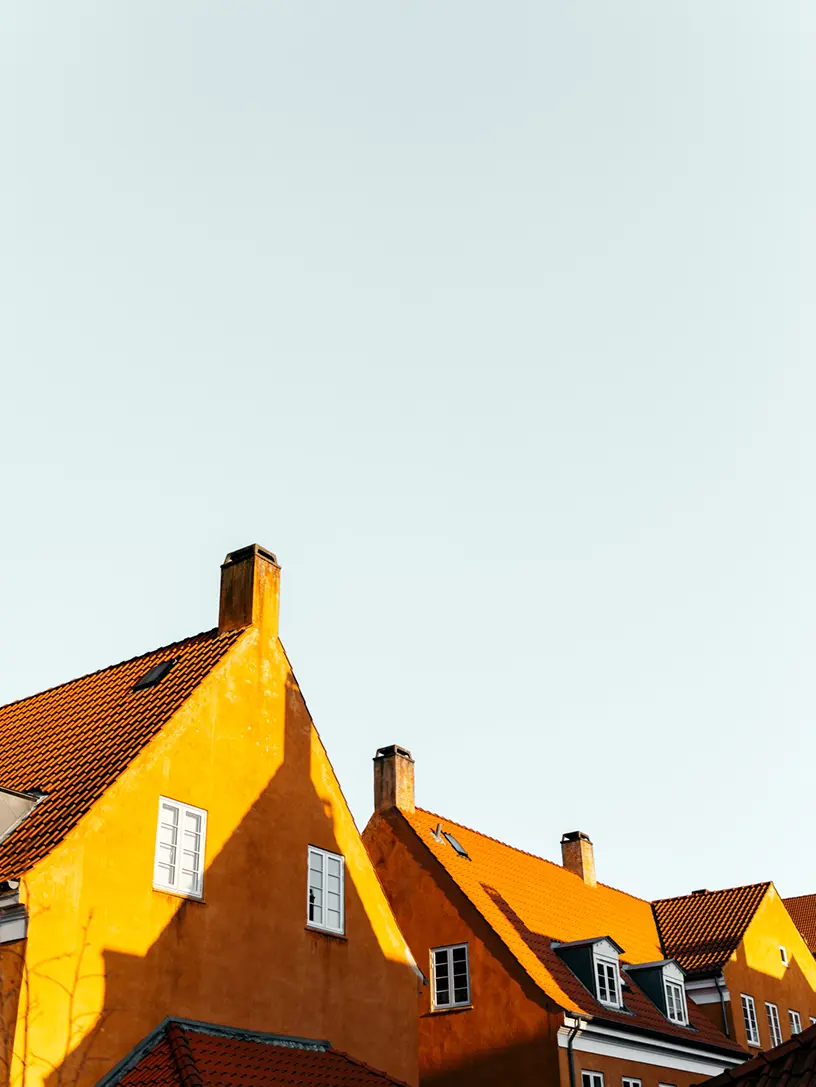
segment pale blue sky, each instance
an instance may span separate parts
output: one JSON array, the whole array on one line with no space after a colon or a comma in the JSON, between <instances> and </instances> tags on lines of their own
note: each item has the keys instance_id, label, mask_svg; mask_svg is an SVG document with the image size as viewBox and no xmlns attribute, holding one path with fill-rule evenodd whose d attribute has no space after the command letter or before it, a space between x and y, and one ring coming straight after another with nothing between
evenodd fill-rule
<instances>
[{"instance_id":1,"label":"pale blue sky","mask_svg":"<svg viewBox=\"0 0 816 1087\"><path fill-rule=\"evenodd\" d=\"M814 366L816 7L793 0L622 0L382 3L73 0L5 6L0 37L2 152L0 348L3 370L0 701L12 699L215 624L220 563L227 551L256 540L276 551L283 566L282 636L359 824L370 814L371 760L377 746L398 741L415 752L420 804L555 860L562 830L590 832L601 880L648 897L773 878L783 895L816 891L816 862L800 841L813 830L816 697L816 372Z\"/></svg>"}]
</instances>

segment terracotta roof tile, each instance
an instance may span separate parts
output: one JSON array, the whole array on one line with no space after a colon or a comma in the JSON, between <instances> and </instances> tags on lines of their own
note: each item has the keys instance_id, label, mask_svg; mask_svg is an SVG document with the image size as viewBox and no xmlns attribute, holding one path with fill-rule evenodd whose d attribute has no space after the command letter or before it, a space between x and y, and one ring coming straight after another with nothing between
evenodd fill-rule
<instances>
[{"instance_id":1,"label":"terracotta roof tile","mask_svg":"<svg viewBox=\"0 0 816 1087\"><path fill-rule=\"evenodd\" d=\"M690 976L700 976L720 969L736 949L757 909L771 885L766 882L758 884L711 892L707 891L653 902L653 907L665 954L676 959Z\"/></svg>"},{"instance_id":2,"label":"terracotta roof tile","mask_svg":"<svg viewBox=\"0 0 816 1087\"><path fill-rule=\"evenodd\" d=\"M784 903L790 915L812 953L816 954L816 893L783 899Z\"/></svg>"},{"instance_id":3,"label":"terracotta roof tile","mask_svg":"<svg viewBox=\"0 0 816 1087\"><path fill-rule=\"evenodd\" d=\"M812 1026L799 1034L793 1036L779 1046L758 1055L737 1067L705 1081L705 1087L728 1087L735 1082L741 1087L816 1087L816 1026Z\"/></svg>"},{"instance_id":4,"label":"terracotta roof tile","mask_svg":"<svg viewBox=\"0 0 816 1087\"><path fill-rule=\"evenodd\" d=\"M172 716L241 635L240 631L219 635L216 629L147 653L0 708L0 786L22 791L38 788L48 795L0 845L0 879L19 878L57 845ZM132 687L154 664L174 658L178 662L158 685L134 693Z\"/></svg>"},{"instance_id":5,"label":"terracotta roof tile","mask_svg":"<svg viewBox=\"0 0 816 1087\"><path fill-rule=\"evenodd\" d=\"M400 813L538 986L564 1010L622 1023L625 1027L681 1037L698 1046L704 1044L741 1053L689 1000L690 1028L672 1024L630 978L624 994L625 1011L619 1012L602 1006L553 950L551 943L610 936L623 948L621 963L646 963L664 959L651 907L648 902L602 884L592 888L558 864L514 848L436 814L419 809L412 813ZM444 838L438 842L433 833L439 824L460 842L470 859L459 856Z\"/></svg>"},{"instance_id":6,"label":"terracotta roof tile","mask_svg":"<svg viewBox=\"0 0 816 1087\"><path fill-rule=\"evenodd\" d=\"M99 1087L264 1087L271 1084L286 1084L297 1087L407 1087L403 1083L333 1048L326 1042L317 1042L181 1020L170 1019L158 1028L100 1082Z\"/></svg>"}]
</instances>

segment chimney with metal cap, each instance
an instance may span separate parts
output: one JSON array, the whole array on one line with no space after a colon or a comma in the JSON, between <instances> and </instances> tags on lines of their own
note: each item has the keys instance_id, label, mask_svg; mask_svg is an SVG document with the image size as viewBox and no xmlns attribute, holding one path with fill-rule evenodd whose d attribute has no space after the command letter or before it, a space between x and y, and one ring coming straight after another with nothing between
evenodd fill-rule
<instances>
[{"instance_id":1,"label":"chimney with metal cap","mask_svg":"<svg viewBox=\"0 0 816 1087\"><path fill-rule=\"evenodd\" d=\"M396 745L379 748L374 760L374 799L375 811L379 812L395 807L410 813L415 810L414 791L414 761L409 750Z\"/></svg>"},{"instance_id":2,"label":"chimney with metal cap","mask_svg":"<svg viewBox=\"0 0 816 1087\"><path fill-rule=\"evenodd\" d=\"M278 627L280 568L275 555L259 545L254 544L228 554L221 568L221 579L219 621L219 633L254 626L259 628L262 636L272 639L277 637Z\"/></svg>"},{"instance_id":3,"label":"chimney with metal cap","mask_svg":"<svg viewBox=\"0 0 816 1087\"><path fill-rule=\"evenodd\" d=\"M595 872L594 851L592 842L588 835L580 831L563 833L561 841L562 863L564 868L580 877L586 885L593 887L597 885Z\"/></svg>"}]
</instances>

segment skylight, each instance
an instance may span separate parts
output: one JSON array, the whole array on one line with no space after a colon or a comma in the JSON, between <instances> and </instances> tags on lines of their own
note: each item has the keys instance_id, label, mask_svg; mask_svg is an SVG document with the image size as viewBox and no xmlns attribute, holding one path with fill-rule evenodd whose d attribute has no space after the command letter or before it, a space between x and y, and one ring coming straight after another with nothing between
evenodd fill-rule
<instances>
[{"instance_id":1,"label":"skylight","mask_svg":"<svg viewBox=\"0 0 816 1087\"><path fill-rule=\"evenodd\" d=\"M132 689L134 692L146 689L158 685L161 681L169 672L177 662L176 659L170 659L158 663L150 668L134 685Z\"/></svg>"},{"instance_id":2,"label":"skylight","mask_svg":"<svg viewBox=\"0 0 816 1087\"><path fill-rule=\"evenodd\" d=\"M458 855L470 859L468 853L453 835L448 832L443 830L442 835L449 843Z\"/></svg>"}]
</instances>

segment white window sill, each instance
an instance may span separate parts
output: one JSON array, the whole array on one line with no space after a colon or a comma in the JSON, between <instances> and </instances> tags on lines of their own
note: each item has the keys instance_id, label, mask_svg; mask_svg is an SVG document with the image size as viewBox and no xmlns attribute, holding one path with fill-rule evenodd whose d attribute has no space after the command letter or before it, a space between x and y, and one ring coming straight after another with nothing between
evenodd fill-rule
<instances>
[{"instance_id":1,"label":"white window sill","mask_svg":"<svg viewBox=\"0 0 816 1087\"><path fill-rule=\"evenodd\" d=\"M346 932L334 930L308 922L305 927L307 931L311 931L342 940L347 940Z\"/></svg>"},{"instance_id":2,"label":"white window sill","mask_svg":"<svg viewBox=\"0 0 816 1087\"><path fill-rule=\"evenodd\" d=\"M160 885L153 884L153 891L173 897L180 898L204 904L206 904L203 895L196 895L189 892L185 892L177 889Z\"/></svg>"},{"instance_id":3,"label":"white window sill","mask_svg":"<svg viewBox=\"0 0 816 1087\"><path fill-rule=\"evenodd\" d=\"M462 1004L439 1007L431 1007L431 1015L437 1015L455 1012L473 1010L472 1002L467 1004Z\"/></svg>"}]
</instances>

